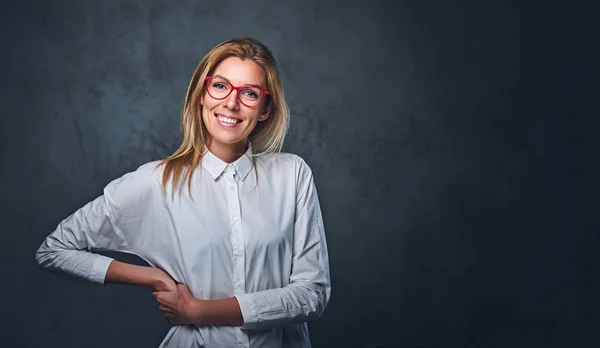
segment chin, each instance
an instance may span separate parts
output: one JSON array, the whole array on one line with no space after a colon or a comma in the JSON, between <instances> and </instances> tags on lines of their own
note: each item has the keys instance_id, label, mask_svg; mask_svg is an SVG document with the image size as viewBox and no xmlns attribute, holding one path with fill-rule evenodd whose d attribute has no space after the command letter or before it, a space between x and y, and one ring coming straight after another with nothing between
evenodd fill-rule
<instances>
[{"instance_id":1,"label":"chin","mask_svg":"<svg viewBox=\"0 0 600 348\"><path fill-rule=\"evenodd\" d=\"M246 137L240 137L224 136L221 134L217 134L211 133L211 138L214 142L227 145L233 145L246 142L248 138Z\"/></svg>"},{"instance_id":2,"label":"chin","mask_svg":"<svg viewBox=\"0 0 600 348\"><path fill-rule=\"evenodd\" d=\"M242 143L245 143L247 139L222 139L214 138L214 141L222 144L229 145L234 145Z\"/></svg>"}]
</instances>

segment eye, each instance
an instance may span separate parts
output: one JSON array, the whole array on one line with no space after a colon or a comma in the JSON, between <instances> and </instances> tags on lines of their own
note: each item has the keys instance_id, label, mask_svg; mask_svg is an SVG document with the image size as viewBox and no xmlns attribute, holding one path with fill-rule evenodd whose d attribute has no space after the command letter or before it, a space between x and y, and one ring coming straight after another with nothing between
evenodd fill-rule
<instances>
[{"instance_id":1,"label":"eye","mask_svg":"<svg viewBox=\"0 0 600 348\"><path fill-rule=\"evenodd\" d=\"M257 99L259 98L259 94L255 91L252 89L244 89L242 92L242 94L246 97L250 99Z\"/></svg>"},{"instance_id":2,"label":"eye","mask_svg":"<svg viewBox=\"0 0 600 348\"><path fill-rule=\"evenodd\" d=\"M223 90L228 89L228 85L222 82L214 81L212 85L214 89Z\"/></svg>"}]
</instances>

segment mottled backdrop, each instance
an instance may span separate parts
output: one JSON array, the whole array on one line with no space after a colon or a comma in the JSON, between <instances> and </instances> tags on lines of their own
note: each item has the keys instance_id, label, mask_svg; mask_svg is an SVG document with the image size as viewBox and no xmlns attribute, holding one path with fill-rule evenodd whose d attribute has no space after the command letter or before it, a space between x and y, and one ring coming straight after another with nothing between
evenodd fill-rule
<instances>
[{"instance_id":1,"label":"mottled backdrop","mask_svg":"<svg viewBox=\"0 0 600 348\"><path fill-rule=\"evenodd\" d=\"M179 145L178 118L189 79L202 56L217 43L235 36L254 36L269 45L278 61L293 119L284 150L300 154L313 169L321 200L329 247L333 292L329 307L319 321L310 324L313 347L599 347L598 318L598 223L588 214L597 211L581 179L594 178L597 171L590 139L593 127L575 120L589 112L577 99L588 93L576 76L588 58L578 49L595 44L582 38L587 33L584 9L547 2L491 1L189 1L64 1L5 1L0 17L1 107L1 146L0 345L6 347L156 347L169 329L147 289L116 285L100 286L70 281L39 270L34 262L35 249L63 218L98 195L108 182L146 162L169 156Z\"/></svg>"}]
</instances>

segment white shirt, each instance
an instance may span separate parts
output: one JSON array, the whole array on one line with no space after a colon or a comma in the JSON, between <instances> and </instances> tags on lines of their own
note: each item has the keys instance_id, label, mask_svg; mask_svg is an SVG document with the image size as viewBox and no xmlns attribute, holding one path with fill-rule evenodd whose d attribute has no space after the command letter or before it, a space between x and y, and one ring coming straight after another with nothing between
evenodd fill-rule
<instances>
[{"instance_id":1,"label":"white shirt","mask_svg":"<svg viewBox=\"0 0 600 348\"><path fill-rule=\"evenodd\" d=\"M306 322L317 319L325 309L331 293L328 253L319 202L310 167L297 155L282 153L252 157L252 146L246 154L229 165L208 151L192 177L192 196L188 192L187 180L182 180L182 187L172 200L170 181L166 192L161 187L162 167L156 169L157 162L151 162L109 183L101 196L85 205L60 223L41 245L35 256L39 265L50 270L57 270L103 284L111 258L91 252L95 249L120 251L137 255L154 267L159 267L171 275L176 281L187 285L196 299L238 298L244 322L242 327L189 325L172 327L160 347L311 347Z\"/></svg>"}]
</instances>

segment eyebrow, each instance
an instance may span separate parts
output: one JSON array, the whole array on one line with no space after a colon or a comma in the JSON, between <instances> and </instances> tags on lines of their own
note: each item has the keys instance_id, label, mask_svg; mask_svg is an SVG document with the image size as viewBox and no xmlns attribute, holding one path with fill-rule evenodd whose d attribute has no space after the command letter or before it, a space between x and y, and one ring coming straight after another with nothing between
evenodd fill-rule
<instances>
[{"instance_id":1,"label":"eyebrow","mask_svg":"<svg viewBox=\"0 0 600 348\"><path fill-rule=\"evenodd\" d=\"M249 86L253 87L262 88L260 85L256 84L245 84L242 86ZM228 79L220 75L215 75L212 77L218 77L223 79L229 82L230 83L232 82Z\"/></svg>"}]
</instances>

